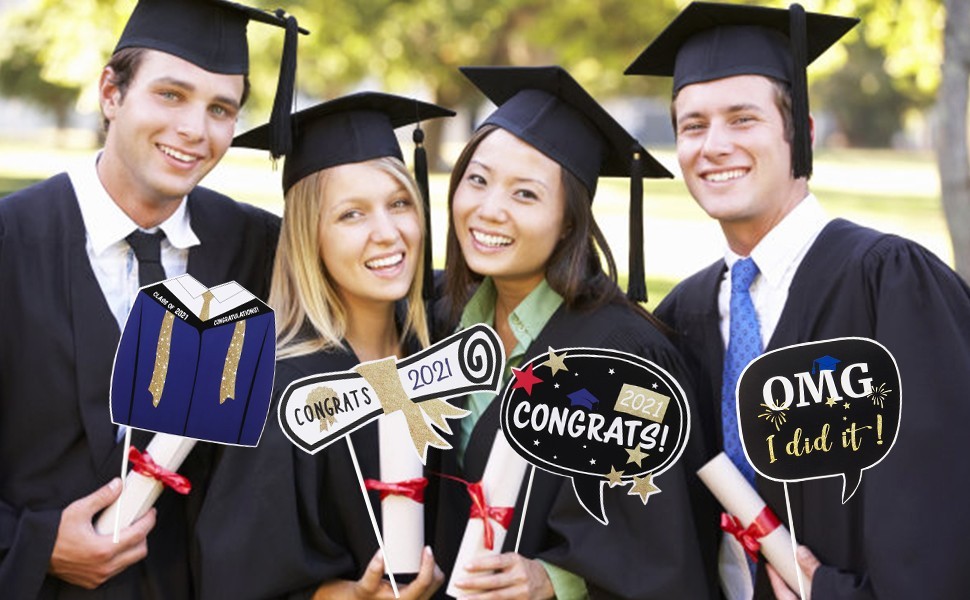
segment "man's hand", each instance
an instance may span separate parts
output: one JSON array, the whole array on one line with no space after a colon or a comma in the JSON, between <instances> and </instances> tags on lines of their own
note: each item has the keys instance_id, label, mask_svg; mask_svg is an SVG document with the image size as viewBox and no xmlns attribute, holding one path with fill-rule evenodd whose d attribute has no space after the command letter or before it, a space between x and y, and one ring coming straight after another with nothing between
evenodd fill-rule
<instances>
[{"instance_id":1,"label":"man's hand","mask_svg":"<svg viewBox=\"0 0 970 600\"><path fill-rule=\"evenodd\" d=\"M378 551L372 558L364 573L358 581L337 580L324 583L314 593L314 600L394 600L394 594L389 582L383 580L384 564L382 553ZM425 547L422 553L422 560L416 578L407 585L399 586L400 600L429 600L444 581L444 575L435 563L431 548Z\"/></svg>"},{"instance_id":2,"label":"man's hand","mask_svg":"<svg viewBox=\"0 0 970 600\"><path fill-rule=\"evenodd\" d=\"M478 600L545 600L553 598L555 593L545 568L538 561L525 558L515 553L504 554L480 557L472 561L466 568L468 575L454 584L464 592L460 597Z\"/></svg>"},{"instance_id":3,"label":"man's hand","mask_svg":"<svg viewBox=\"0 0 970 600\"><path fill-rule=\"evenodd\" d=\"M815 572L821 564L807 546L799 545L796 554L798 565L802 572L802 578L805 590L805 600L810 600L812 581ZM766 565L769 578L776 597L780 600L799 600L798 590L791 590L786 584L784 580L772 566Z\"/></svg>"},{"instance_id":4,"label":"man's hand","mask_svg":"<svg viewBox=\"0 0 970 600\"><path fill-rule=\"evenodd\" d=\"M62 513L49 566L49 573L63 580L87 589L94 589L129 566L145 558L148 552L146 538L155 524L155 509L151 509L147 514L119 532L119 542L115 544L111 536L98 534L95 530L92 522L94 515L114 502L120 495L122 487L120 479L116 478L88 496L81 498L68 505Z\"/></svg>"}]
</instances>

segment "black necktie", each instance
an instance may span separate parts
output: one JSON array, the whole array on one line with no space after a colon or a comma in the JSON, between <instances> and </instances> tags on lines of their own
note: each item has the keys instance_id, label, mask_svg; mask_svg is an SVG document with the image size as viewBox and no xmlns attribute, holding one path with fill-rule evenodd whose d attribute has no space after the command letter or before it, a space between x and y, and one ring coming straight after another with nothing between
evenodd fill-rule
<instances>
[{"instance_id":1,"label":"black necktie","mask_svg":"<svg viewBox=\"0 0 970 600\"><path fill-rule=\"evenodd\" d=\"M136 230L125 238L133 250L138 261L139 286L143 287L166 279L166 275L161 262L161 241L165 236L164 232L160 230L153 234L147 233L140 230Z\"/></svg>"}]
</instances>

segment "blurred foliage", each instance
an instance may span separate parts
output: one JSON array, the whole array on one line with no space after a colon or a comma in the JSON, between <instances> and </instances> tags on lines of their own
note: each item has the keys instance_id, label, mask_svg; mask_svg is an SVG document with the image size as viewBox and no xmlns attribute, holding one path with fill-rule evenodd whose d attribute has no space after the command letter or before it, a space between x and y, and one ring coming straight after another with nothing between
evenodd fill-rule
<instances>
[{"instance_id":1,"label":"blurred foliage","mask_svg":"<svg viewBox=\"0 0 970 600\"><path fill-rule=\"evenodd\" d=\"M362 85L418 95L449 106L468 109L479 97L455 70L462 64L562 64L596 96L618 93L667 95L670 83L663 78L623 77L623 69L687 2L675 0L561 0L279 0L312 33L300 39L298 82L301 93L312 98L334 97ZM807 9L862 17L865 24L848 35L845 43L824 54L809 71L813 81L837 75L817 90L812 107L833 109L850 142L866 145L886 143L906 110L923 108L931 102L939 84L943 14L942 0L803 0ZM30 0L0 16L0 66L4 81L19 72L15 85L5 84L0 91L50 105L63 104L84 87L92 99L94 84L133 6L135 0ZM277 28L250 26L254 113L265 116L272 99L282 39ZM278 4L267 0L250 0L251 4L273 9ZM746 2L784 7L788 1ZM878 113L884 123L870 117Z\"/></svg>"}]
</instances>

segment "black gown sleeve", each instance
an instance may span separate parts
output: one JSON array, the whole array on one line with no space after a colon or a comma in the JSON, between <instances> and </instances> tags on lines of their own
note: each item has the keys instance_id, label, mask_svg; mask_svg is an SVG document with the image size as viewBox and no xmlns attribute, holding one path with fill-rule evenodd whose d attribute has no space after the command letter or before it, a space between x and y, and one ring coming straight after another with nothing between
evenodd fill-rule
<instances>
[{"instance_id":1,"label":"black gown sleeve","mask_svg":"<svg viewBox=\"0 0 970 600\"><path fill-rule=\"evenodd\" d=\"M886 236L866 253L859 271L859 289L852 292L864 295L873 337L893 353L900 371L902 412L899 432L894 447L882 462L863 472L861 523L858 523L862 569L852 572L828 565L818 569L813 580L812 598L860 599L965 598L970 588L970 571L966 567L966 545L970 535L970 522L962 501L970 495L970 468L961 427L970 420L970 291L960 277L924 248L893 236Z\"/></svg>"}]
</instances>

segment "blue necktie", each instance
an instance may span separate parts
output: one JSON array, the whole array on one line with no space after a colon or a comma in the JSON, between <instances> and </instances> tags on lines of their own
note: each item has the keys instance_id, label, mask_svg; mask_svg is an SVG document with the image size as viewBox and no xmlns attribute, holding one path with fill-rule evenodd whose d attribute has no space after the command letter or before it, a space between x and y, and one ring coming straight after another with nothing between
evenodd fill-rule
<instances>
[{"instance_id":1,"label":"blue necktie","mask_svg":"<svg viewBox=\"0 0 970 600\"><path fill-rule=\"evenodd\" d=\"M750 483L754 483L755 473L746 459L739 436L735 394L738 378L746 365L761 354L763 350L758 319L748 288L758 273L758 269L751 257L736 261L731 270L730 325L728 347L724 362L721 409L724 451Z\"/></svg>"}]
</instances>

